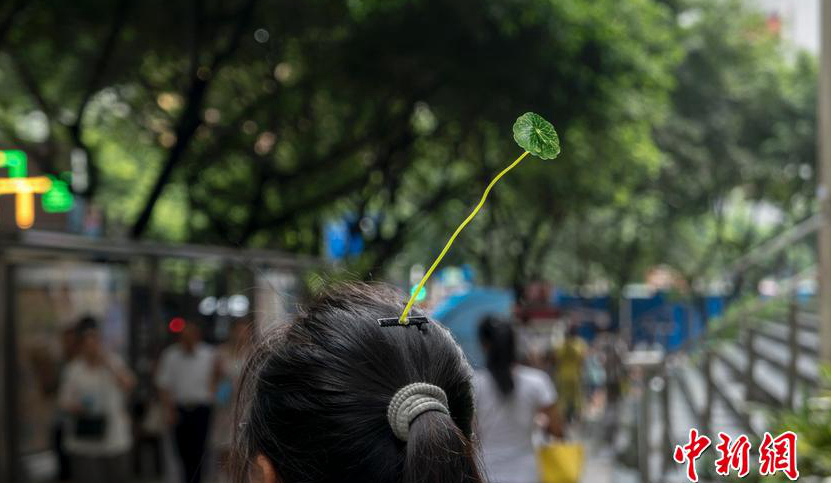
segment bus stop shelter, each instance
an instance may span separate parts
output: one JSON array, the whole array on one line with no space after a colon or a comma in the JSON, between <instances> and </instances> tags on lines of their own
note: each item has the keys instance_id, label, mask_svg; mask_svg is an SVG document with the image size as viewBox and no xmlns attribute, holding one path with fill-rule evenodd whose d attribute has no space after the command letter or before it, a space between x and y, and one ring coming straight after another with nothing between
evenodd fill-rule
<instances>
[{"instance_id":1,"label":"bus stop shelter","mask_svg":"<svg viewBox=\"0 0 831 483\"><path fill-rule=\"evenodd\" d=\"M171 339L167 324L171 317L199 318L209 329L206 339L220 342L227 331L230 319L248 317L261 326L281 319L292 313L298 298L303 296L302 274L320 264L316 259L271 251L195 245L173 245L141 241L89 238L70 234L29 230L0 235L0 425L0 481L12 483L49 480L56 464L48 432L55 422L57 384L60 372L61 337L80 316L93 315L102 322L102 337L107 348L126 359L142 381L152 381L153 359Z\"/></svg>"}]
</instances>

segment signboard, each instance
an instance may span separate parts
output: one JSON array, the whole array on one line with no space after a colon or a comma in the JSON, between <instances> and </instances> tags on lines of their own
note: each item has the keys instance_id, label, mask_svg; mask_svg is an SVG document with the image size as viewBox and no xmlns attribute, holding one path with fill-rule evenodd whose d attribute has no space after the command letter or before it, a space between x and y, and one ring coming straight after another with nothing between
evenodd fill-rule
<instances>
[{"instance_id":1,"label":"signboard","mask_svg":"<svg viewBox=\"0 0 831 483\"><path fill-rule=\"evenodd\" d=\"M327 223L324 227L324 253L329 260L341 260L353 256L360 255L364 247L364 240L359 224L354 218L346 218Z\"/></svg>"},{"instance_id":2,"label":"signboard","mask_svg":"<svg viewBox=\"0 0 831 483\"><path fill-rule=\"evenodd\" d=\"M44 211L48 213L60 213L70 211L74 204L74 199L66 181L57 178L53 176L28 177L28 162L26 154L20 150L1 150L0 155L0 167L7 170L8 177L0 179L0 195L15 194L15 222L20 229L27 229L33 226L35 219L35 194L42 194L41 204Z\"/></svg>"}]
</instances>

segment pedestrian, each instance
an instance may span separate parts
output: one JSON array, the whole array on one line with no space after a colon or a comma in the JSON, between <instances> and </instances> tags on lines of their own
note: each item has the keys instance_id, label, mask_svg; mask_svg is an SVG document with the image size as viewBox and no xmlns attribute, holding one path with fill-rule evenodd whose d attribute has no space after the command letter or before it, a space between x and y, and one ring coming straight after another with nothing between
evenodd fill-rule
<instances>
[{"instance_id":1,"label":"pedestrian","mask_svg":"<svg viewBox=\"0 0 831 483\"><path fill-rule=\"evenodd\" d=\"M165 349L161 356L157 374L156 381L167 416L168 424L173 427L174 440L182 466L182 475L184 483L201 483L202 461L206 451L206 444L210 427L213 399L220 373L218 360L212 347L201 340L201 331L195 323L187 320L177 342Z\"/></svg>"},{"instance_id":2,"label":"pedestrian","mask_svg":"<svg viewBox=\"0 0 831 483\"><path fill-rule=\"evenodd\" d=\"M512 323L493 317L487 317L479 325L479 338L486 357L486 370L477 370L473 380L476 398L476 426L481 445L484 467L490 483L539 483L540 476L533 440L538 415L544 415L547 422L545 429L552 435L559 437L563 435L560 417L555 407L557 393L549 376L543 371L516 363L516 336Z\"/></svg>"},{"instance_id":3,"label":"pedestrian","mask_svg":"<svg viewBox=\"0 0 831 483\"><path fill-rule=\"evenodd\" d=\"M78 355L69 362L63 374L59 392L60 405L67 415L63 441L71 462L72 480L77 483L99 483L124 482L128 478L129 454L132 443L127 398L135 385L135 378L118 356L110 353L103 347L97 322L92 317L84 317L77 325Z\"/></svg>"},{"instance_id":4,"label":"pedestrian","mask_svg":"<svg viewBox=\"0 0 831 483\"><path fill-rule=\"evenodd\" d=\"M241 396L237 407L234 443L234 482L254 481L261 483L483 483L478 470L472 438L474 409L471 382L472 372L461 350L447 330L434 321L419 325L381 327L378 318L398 318L406 300L402 292L361 284L349 284L320 295L294 320L267 333L257 345L243 371ZM408 320L420 315L415 309Z\"/></svg>"},{"instance_id":5,"label":"pedestrian","mask_svg":"<svg viewBox=\"0 0 831 483\"><path fill-rule=\"evenodd\" d=\"M572 326L567 329L567 334L561 346L555 350L555 379L560 392L560 410L569 422L575 422L579 417L582 409L583 395L582 389L584 361L587 350L587 344L579 337L577 327Z\"/></svg>"},{"instance_id":6,"label":"pedestrian","mask_svg":"<svg viewBox=\"0 0 831 483\"><path fill-rule=\"evenodd\" d=\"M596 340L589 348L584 361L583 376L583 384L585 388L585 398L588 414L593 417L597 416L599 410L603 410L603 398L606 380L606 376L604 366L604 357L601 351L599 341Z\"/></svg>"}]
</instances>

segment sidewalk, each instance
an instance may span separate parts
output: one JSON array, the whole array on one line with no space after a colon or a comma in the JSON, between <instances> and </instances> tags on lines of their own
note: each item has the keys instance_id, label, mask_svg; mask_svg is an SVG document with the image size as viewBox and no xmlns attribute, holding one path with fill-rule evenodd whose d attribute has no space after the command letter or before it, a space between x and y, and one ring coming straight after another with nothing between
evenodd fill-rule
<instances>
[{"instance_id":1,"label":"sidewalk","mask_svg":"<svg viewBox=\"0 0 831 483\"><path fill-rule=\"evenodd\" d=\"M587 416L580 426L574 429L575 437L585 445L585 455L582 475L580 481L584 483L636 483L640 481L638 472L622 465L616 460L615 444L619 441L618 435L610 439L607 429L609 423L603 420L603 414L598 414L593 416ZM624 423L618 427L625 427Z\"/></svg>"}]
</instances>

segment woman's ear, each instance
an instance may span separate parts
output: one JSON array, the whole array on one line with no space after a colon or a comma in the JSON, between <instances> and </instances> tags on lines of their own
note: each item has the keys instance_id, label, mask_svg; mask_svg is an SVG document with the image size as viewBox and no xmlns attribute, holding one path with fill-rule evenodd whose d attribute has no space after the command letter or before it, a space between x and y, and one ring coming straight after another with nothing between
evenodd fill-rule
<instances>
[{"instance_id":1,"label":"woman's ear","mask_svg":"<svg viewBox=\"0 0 831 483\"><path fill-rule=\"evenodd\" d=\"M258 483L279 483L276 472L272 463L265 455L258 454L254 462L253 468L254 476L253 474L254 480Z\"/></svg>"}]
</instances>

